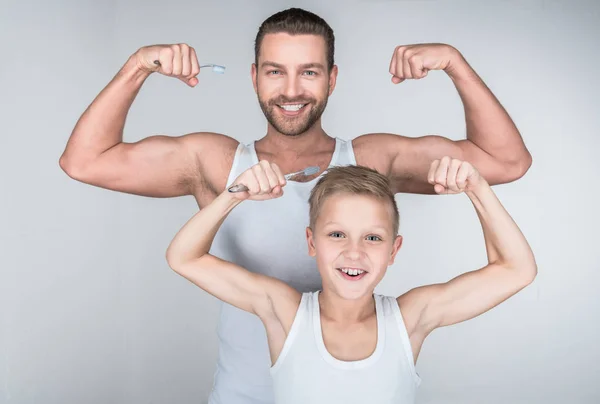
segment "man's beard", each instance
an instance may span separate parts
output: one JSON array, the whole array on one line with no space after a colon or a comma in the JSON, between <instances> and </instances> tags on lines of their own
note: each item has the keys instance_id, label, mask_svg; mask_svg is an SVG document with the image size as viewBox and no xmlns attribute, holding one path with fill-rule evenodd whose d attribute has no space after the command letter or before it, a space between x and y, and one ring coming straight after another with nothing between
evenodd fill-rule
<instances>
[{"instance_id":1,"label":"man's beard","mask_svg":"<svg viewBox=\"0 0 600 404\"><path fill-rule=\"evenodd\" d=\"M313 98L303 98L289 99L283 96L263 102L258 93L258 98L260 106L268 122L280 133L287 136L297 136L302 134L309 130L321 117L327 104L327 96L323 101L319 102ZM309 104L302 107L311 109L308 111L303 111L300 116L292 117L287 117L277 113L276 109L280 108L277 104Z\"/></svg>"}]
</instances>

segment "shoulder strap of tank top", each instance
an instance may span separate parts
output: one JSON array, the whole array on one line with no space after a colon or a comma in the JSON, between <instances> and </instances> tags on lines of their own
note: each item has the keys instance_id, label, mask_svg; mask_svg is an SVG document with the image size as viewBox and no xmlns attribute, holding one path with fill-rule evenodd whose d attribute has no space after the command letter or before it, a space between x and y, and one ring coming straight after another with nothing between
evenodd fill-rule
<instances>
[{"instance_id":1,"label":"shoulder strap of tank top","mask_svg":"<svg viewBox=\"0 0 600 404\"><path fill-rule=\"evenodd\" d=\"M352 140L347 140L336 137L336 149L339 151L330 165L335 166L356 165L356 161L352 144Z\"/></svg>"},{"instance_id":2,"label":"shoulder strap of tank top","mask_svg":"<svg viewBox=\"0 0 600 404\"><path fill-rule=\"evenodd\" d=\"M249 144L244 143L240 142L237 147L229 174L227 182L228 186L243 172L255 164L256 157L256 153L254 150L254 146L253 142Z\"/></svg>"},{"instance_id":3,"label":"shoulder strap of tank top","mask_svg":"<svg viewBox=\"0 0 600 404\"><path fill-rule=\"evenodd\" d=\"M382 298L387 300L391 309L392 313L391 314L395 317L396 323L400 332L400 335L402 347L406 355L408 363L411 369L415 382L417 386L421 383L421 379L416 370L414 362L414 358L411 345L410 340L406 326L396 298L390 296L386 296Z\"/></svg>"}]
</instances>

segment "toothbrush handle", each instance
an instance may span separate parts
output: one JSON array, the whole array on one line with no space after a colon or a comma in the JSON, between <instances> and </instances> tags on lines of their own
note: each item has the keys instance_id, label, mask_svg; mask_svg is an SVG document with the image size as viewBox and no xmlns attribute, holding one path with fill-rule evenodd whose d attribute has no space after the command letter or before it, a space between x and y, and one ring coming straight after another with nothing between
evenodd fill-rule
<instances>
[{"instance_id":1,"label":"toothbrush handle","mask_svg":"<svg viewBox=\"0 0 600 404\"><path fill-rule=\"evenodd\" d=\"M228 188L229 193L243 192L248 191L248 189L245 185L241 184L236 184ZM291 178L295 176L303 173L303 170L297 172L288 174L284 176L286 180L290 180Z\"/></svg>"}]
</instances>

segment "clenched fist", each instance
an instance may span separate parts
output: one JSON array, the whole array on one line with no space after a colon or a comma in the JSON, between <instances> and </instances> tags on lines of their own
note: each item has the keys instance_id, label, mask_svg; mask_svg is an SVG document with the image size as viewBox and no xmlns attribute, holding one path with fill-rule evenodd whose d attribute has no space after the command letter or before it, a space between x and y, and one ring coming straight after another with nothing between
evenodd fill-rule
<instances>
[{"instance_id":1,"label":"clenched fist","mask_svg":"<svg viewBox=\"0 0 600 404\"><path fill-rule=\"evenodd\" d=\"M485 181L474 167L468 162L450 158L446 156L441 159L434 160L431 164L428 174L428 182L433 185L436 193L441 194L457 194L466 191L472 191L479 185L485 183Z\"/></svg>"},{"instance_id":2,"label":"clenched fist","mask_svg":"<svg viewBox=\"0 0 600 404\"><path fill-rule=\"evenodd\" d=\"M200 70L197 56L194 48L186 44L173 44L169 45L153 45L140 48L135 54L137 64L140 69L150 73L155 72L168 76L177 78L192 87L196 86L198 82L197 76Z\"/></svg>"},{"instance_id":3,"label":"clenched fist","mask_svg":"<svg viewBox=\"0 0 600 404\"><path fill-rule=\"evenodd\" d=\"M283 195L283 188L287 182L279 167L275 163L271 163L265 160L263 160L251 167L237 177L232 186L238 185L247 187L247 191L231 193L235 198L241 200L249 199L250 200L265 200L277 198Z\"/></svg>"},{"instance_id":4,"label":"clenched fist","mask_svg":"<svg viewBox=\"0 0 600 404\"><path fill-rule=\"evenodd\" d=\"M400 83L407 79L420 79L426 77L430 70L445 70L450 67L453 61L460 56L459 52L451 46L444 44L415 44L396 47L390 65L389 71L392 76L392 82L396 84Z\"/></svg>"}]
</instances>

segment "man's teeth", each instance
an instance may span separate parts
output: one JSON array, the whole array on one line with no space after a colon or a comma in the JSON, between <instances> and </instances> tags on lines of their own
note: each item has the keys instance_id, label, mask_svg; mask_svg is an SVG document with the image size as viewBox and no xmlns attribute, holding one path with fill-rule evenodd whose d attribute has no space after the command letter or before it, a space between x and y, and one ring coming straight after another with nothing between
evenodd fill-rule
<instances>
[{"instance_id":1,"label":"man's teeth","mask_svg":"<svg viewBox=\"0 0 600 404\"><path fill-rule=\"evenodd\" d=\"M297 104L295 105L280 105L281 108L287 111L293 111L291 112L297 111L302 108L305 104Z\"/></svg>"},{"instance_id":2,"label":"man's teeth","mask_svg":"<svg viewBox=\"0 0 600 404\"><path fill-rule=\"evenodd\" d=\"M340 268L341 271L349 275L350 275L354 276L359 275L366 271L364 271L360 269L342 268Z\"/></svg>"}]
</instances>

